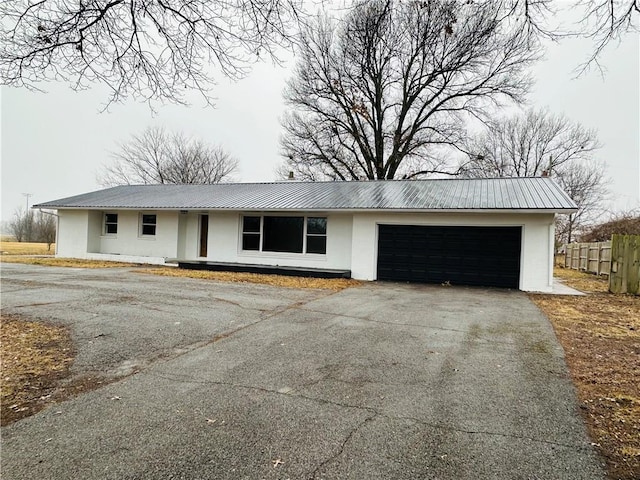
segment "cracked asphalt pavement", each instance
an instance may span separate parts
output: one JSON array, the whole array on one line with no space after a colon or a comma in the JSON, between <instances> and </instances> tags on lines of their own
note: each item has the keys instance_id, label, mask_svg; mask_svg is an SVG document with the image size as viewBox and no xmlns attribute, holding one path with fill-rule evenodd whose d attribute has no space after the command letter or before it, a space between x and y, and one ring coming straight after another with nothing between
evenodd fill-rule
<instances>
[{"instance_id":1,"label":"cracked asphalt pavement","mask_svg":"<svg viewBox=\"0 0 640 480\"><path fill-rule=\"evenodd\" d=\"M587 437L561 349L547 320L523 293L505 290L385 283L370 283L338 293L143 275L127 269L90 270L2 264L2 310L70 326L78 352L71 376L93 374L116 381L53 406L2 429L2 479L417 479L605 479L603 466Z\"/></svg>"}]
</instances>

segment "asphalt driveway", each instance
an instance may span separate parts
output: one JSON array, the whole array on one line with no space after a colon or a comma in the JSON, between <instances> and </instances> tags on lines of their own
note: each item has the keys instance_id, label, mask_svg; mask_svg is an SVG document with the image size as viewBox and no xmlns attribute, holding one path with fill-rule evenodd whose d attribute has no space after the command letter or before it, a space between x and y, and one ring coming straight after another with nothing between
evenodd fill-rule
<instances>
[{"instance_id":1,"label":"asphalt driveway","mask_svg":"<svg viewBox=\"0 0 640 480\"><path fill-rule=\"evenodd\" d=\"M34 416L2 428L2 479L261 479L370 479L411 478L434 479L604 479L602 466L588 440L560 348L548 322L523 293L503 290L371 283L337 293L151 276L120 269L89 270L2 264L2 311L36 317L71 326L78 351L72 375L94 374L119 379L113 383L51 407Z\"/></svg>"}]
</instances>

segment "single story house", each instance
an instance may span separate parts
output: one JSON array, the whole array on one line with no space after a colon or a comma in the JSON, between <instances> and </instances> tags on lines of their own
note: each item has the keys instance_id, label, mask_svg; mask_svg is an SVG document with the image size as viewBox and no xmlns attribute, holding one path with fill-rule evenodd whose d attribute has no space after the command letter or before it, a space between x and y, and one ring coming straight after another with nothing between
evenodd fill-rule
<instances>
[{"instance_id":1,"label":"single story house","mask_svg":"<svg viewBox=\"0 0 640 480\"><path fill-rule=\"evenodd\" d=\"M34 208L56 209L58 213L57 257L118 260L161 264L167 261L234 266L274 266L325 272L342 271L356 279L459 284L516 288L527 291L551 292L554 251L554 220L556 214L576 212L576 205L551 177L525 178L404 180L349 182L296 182L200 185L132 185L120 186L35 205Z\"/></svg>"}]
</instances>

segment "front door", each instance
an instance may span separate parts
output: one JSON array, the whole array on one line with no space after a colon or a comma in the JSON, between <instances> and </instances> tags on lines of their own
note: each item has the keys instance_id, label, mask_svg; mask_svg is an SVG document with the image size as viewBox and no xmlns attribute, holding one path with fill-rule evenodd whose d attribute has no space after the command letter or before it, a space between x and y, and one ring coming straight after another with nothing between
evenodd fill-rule
<instances>
[{"instance_id":1,"label":"front door","mask_svg":"<svg viewBox=\"0 0 640 480\"><path fill-rule=\"evenodd\" d=\"M209 220L209 216L206 214L202 214L200 217L200 240L199 257L207 257L208 232Z\"/></svg>"}]
</instances>

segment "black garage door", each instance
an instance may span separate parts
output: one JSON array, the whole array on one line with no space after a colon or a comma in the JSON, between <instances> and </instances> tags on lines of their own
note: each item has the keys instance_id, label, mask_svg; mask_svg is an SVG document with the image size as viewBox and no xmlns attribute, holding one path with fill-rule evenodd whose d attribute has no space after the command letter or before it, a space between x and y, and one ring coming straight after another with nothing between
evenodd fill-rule
<instances>
[{"instance_id":1,"label":"black garage door","mask_svg":"<svg viewBox=\"0 0 640 480\"><path fill-rule=\"evenodd\" d=\"M453 285L471 285L519 288L521 237L521 227L483 227L379 225L378 261L378 280L405 281L427 283L442 283L449 282Z\"/></svg>"}]
</instances>

